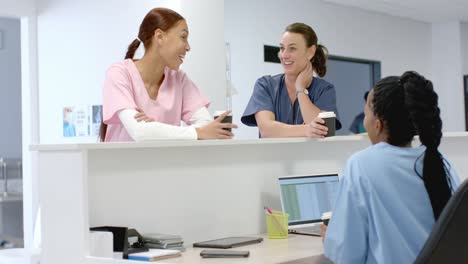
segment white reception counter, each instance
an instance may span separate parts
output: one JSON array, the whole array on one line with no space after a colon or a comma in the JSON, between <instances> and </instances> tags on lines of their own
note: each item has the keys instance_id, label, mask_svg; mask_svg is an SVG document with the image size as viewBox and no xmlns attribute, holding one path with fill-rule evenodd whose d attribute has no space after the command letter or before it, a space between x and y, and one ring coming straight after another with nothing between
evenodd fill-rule
<instances>
[{"instance_id":1,"label":"white reception counter","mask_svg":"<svg viewBox=\"0 0 468 264\"><path fill-rule=\"evenodd\" d=\"M37 145L30 148L38 153L39 190L42 215L42 246L41 263L54 264L65 263L133 263L129 261L108 259L97 259L89 257L89 227L105 225L134 227L141 232L157 232L181 234L188 245L195 241L231 236L258 234L265 232L263 206L280 209L278 177L286 175L340 172L347 158L353 153L370 145L367 136L347 136L322 139L290 138L284 139L192 141L167 141L143 143L112 143L53 145ZM452 133L444 135L441 150L452 162L463 179L468 178L468 133ZM292 255L287 259L295 259Z\"/></svg>"}]
</instances>

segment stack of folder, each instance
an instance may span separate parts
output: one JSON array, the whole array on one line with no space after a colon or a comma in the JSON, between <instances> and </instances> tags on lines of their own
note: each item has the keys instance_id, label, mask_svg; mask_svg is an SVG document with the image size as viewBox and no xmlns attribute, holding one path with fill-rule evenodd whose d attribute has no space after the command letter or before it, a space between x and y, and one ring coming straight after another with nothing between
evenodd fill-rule
<instances>
[{"instance_id":1,"label":"stack of folder","mask_svg":"<svg viewBox=\"0 0 468 264\"><path fill-rule=\"evenodd\" d=\"M183 245L184 242L181 236L177 235L173 235L158 233L147 233L149 234L144 234L143 237L144 245L149 248L158 249L173 249L183 251L186 249Z\"/></svg>"}]
</instances>

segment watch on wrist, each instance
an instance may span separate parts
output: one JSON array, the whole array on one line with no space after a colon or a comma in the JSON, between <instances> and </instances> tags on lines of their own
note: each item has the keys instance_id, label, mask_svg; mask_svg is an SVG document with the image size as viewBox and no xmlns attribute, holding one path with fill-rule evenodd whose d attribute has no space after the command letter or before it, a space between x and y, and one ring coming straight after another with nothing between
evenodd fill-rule
<instances>
[{"instance_id":1,"label":"watch on wrist","mask_svg":"<svg viewBox=\"0 0 468 264\"><path fill-rule=\"evenodd\" d=\"M309 94L309 93L307 89L296 89L296 97L299 93L303 93L307 95Z\"/></svg>"}]
</instances>

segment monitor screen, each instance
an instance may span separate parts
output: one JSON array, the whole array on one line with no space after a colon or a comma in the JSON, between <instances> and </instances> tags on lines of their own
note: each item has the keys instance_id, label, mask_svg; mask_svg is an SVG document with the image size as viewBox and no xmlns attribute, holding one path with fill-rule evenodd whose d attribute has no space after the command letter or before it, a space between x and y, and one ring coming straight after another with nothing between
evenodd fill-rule
<instances>
[{"instance_id":1,"label":"monitor screen","mask_svg":"<svg viewBox=\"0 0 468 264\"><path fill-rule=\"evenodd\" d=\"M338 189L338 174L327 174L325 175L295 176L283 177L279 178L281 196L281 200L283 211L289 214L289 225L302 224L309 223L320 222L322 213L332 210Z\"/></svg>"}]
</instances>

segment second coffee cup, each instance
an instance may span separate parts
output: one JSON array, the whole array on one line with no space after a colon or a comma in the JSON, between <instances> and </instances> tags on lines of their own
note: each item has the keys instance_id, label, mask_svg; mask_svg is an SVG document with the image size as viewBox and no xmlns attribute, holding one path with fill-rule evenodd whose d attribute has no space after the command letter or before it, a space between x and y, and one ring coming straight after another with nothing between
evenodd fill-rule
<instances>
[{"instance_id":1,"label":"second coffee cup","mask_svg":"<svg viewBox=\"0 0 468 264\"><path fill-rule=\"evenodd\" d=\"M221 123L232 123L232 112L230 113L222 120L221 119ZM214 115L214 119L216 119L224 113L227 112L224 110L218 110L220 111L215 111ZM231 131L231 128L223 128L226 130Z\"/></svg>"},{"instance_id":2,"label":"second coffee cup","mask_svg":"<svg viewBox=\"0 0 468 264\"><path fill-rule=\"evenodd\" d=\"M317 116L325 121L325 126L329 127L328 128L328 132L326 136L326 137L335 136L336 127L335 129L336 121L336 114L333 112L322 112Z\"/></svg>"}]
</instances>

